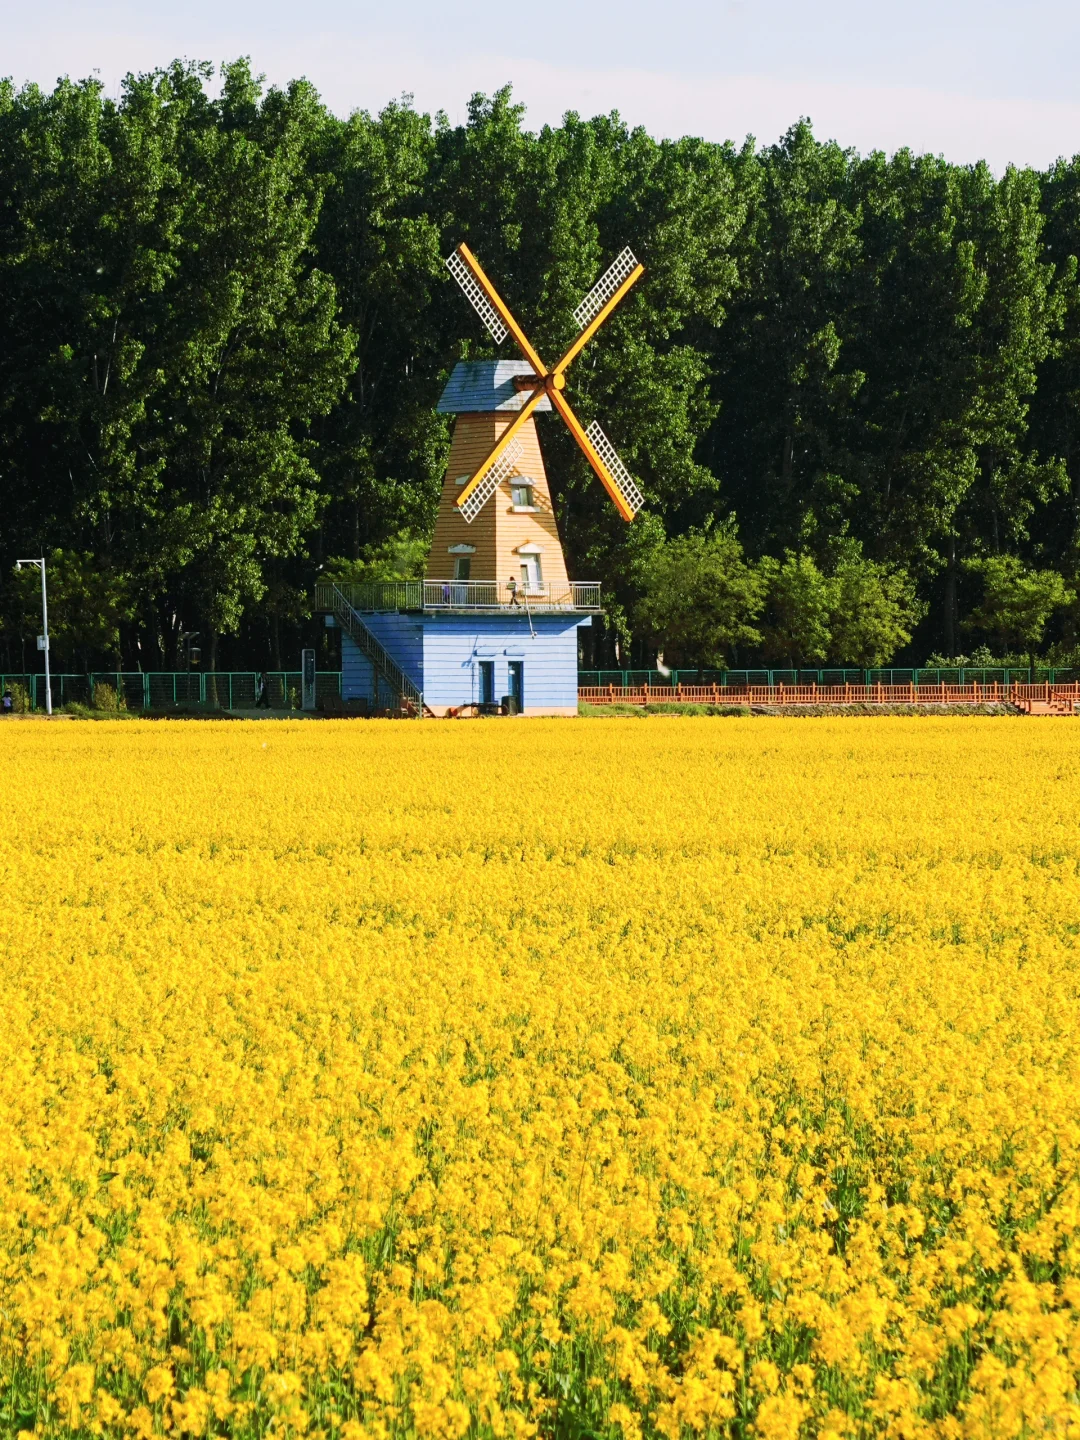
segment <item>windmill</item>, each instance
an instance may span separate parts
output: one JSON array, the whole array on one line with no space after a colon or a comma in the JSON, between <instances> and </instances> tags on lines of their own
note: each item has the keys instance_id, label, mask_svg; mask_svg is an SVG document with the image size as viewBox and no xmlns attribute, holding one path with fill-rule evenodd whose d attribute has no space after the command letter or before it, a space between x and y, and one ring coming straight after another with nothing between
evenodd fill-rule
<instances>
[{"instance_id":1,"label":"windmill","mask_svg":"<svg viewBox=\"0 0 1080 1440\"><path fill-rule=\"evenodd\" d=\"M622 518L629 523L644 503L644 497L598 422L584 428L565 397L566 371L645 271L629 248L625 248L574 310L574 320L582 328L574 342L554 365L547 368L466 244L462 242L445 262L497 344L511 334L532 372L514 376L514 389L532 393L469 478L455 501L461 517L470 525L502 483L511 477L522 452L520 433L542 402L549 402L558 411Z\"/></svg>"}]
</instances>

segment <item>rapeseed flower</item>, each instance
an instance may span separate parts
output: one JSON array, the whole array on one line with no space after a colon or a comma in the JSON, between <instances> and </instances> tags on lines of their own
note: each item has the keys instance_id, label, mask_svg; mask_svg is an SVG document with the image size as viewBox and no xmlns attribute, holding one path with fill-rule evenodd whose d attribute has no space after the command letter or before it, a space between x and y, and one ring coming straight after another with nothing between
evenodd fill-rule
<instances>
[{"instance_id":1,"label":"rapeseed flower","mask_svg":"<svg viewBox=\"0 0 1080 1440\"><path fill-rule=\"evenodd\" d=\"M493 1437L919 1437L1080 1436L1080 820L1076 737L1070 725L998 720L612 720L466 726L382 722L26 725L4 729L0 1047L0 1421L6 1433L160 1436Z\"/></svg>"}]
</instances>

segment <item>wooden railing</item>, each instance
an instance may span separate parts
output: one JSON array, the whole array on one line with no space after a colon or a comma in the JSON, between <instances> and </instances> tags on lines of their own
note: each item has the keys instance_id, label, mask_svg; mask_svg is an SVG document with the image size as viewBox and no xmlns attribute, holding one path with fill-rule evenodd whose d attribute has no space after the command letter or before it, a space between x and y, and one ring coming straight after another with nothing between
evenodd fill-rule
<instances>
[{"instance_id":1,"label":"wooden railing","mask_svg":"<svg viewBox=\"0 0 1080 1440\"><path fill-rule=\"evenodd\" d=\"M784 706L854 704L912 704L923 705L1009 703L1025 706L1032 703L1080 705L1080 683L1061 684L977 683L963 684L848 684L833 686L804 685L750 686L645 686L633 689L612 686L579 688L579 700L595 705L616 704L640 705L674 703Z\"/></svg>"}]
</instances>

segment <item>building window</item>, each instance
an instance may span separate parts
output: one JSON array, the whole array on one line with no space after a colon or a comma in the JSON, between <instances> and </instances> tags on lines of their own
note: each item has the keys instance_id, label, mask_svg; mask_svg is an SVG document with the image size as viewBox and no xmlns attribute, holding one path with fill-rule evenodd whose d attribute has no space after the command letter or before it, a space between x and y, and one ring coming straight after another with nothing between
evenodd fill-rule
<instances>
[{"instance_id":1,"label":"building window","mask_svg":"<svg viewBox=\"0 0 1080 1440\"><path fill-rule=\"evenodd\" d=\"M466 581L470 580L471 559L467 556L456 556L454 560L454 581Z\"/></svg>"},{"instance_id":2,"label":"building window","mask_svg":"<svg viewBox=\"0 0 1080 1440\"><path fill-rule=\"evenodd\" d=\"M533 488L530 484L515 482L511 487L512 506L516 509L534 509Z\"/></svg>"}]
</instances>

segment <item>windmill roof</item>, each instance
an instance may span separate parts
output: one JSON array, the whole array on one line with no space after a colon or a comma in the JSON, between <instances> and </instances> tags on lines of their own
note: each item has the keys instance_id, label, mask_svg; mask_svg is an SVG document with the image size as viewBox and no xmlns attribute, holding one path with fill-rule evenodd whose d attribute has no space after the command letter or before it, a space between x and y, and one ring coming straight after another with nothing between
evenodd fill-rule
<instances>
[{"instance_id":1,"label":"windmill roof","mask_svg":"<svg viewBox=\"0 0 1080 1440\"><path fill-rule=\"evenodd\" d=\"M460 361L455 367L437 406L438 413L453 413L511 411L519 410L528 398L528 392L514 390L513 377L534 374L530 364L523 360L487 360L470 362ZM535 407L536 412L551 410L550 400L545 395Z\"/></svg>"}]
</instances>

